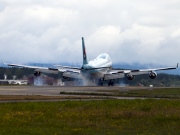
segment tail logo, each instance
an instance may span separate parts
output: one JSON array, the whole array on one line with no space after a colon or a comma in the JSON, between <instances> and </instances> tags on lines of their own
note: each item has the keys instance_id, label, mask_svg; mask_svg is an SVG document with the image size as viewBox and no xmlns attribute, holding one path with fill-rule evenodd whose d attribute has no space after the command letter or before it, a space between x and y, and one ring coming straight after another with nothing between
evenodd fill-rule
<instances>
[{"instance_id":1,"label":"tail logo","mask_svg":"<svg viewBox=\"0 0 180 135\"><path fill-rule=\"evenodd\" d=\"M83 56L85 61L86 59L86 51L84 47L83 53L84 55Z\"/></svg>"}]
</instances>

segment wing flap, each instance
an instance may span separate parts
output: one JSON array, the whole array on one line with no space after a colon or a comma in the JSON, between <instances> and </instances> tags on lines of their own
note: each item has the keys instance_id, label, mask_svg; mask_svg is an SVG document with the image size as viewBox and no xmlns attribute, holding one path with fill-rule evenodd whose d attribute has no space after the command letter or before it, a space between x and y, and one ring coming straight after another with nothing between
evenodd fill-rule
<instances>
[{"instance_id":1,"label":"wing flap","mask_svg":"<svg viewBox=\"0 0 180 135\"><path fill-rule=\"evenodd\" d=\"M63 69L58 68L58 71L61 72L68 72L81 73L81 70L76 69L72 69L68 68L69 69L61 68Z\"/></svg>"},{"instance_id":2,"label":"wing flap","mask_svg":"<svg viewBox=\"0 0 180 135\"><path fill-rule=\"evenodd\" d=\"M76 67L65 66L59 65L53 65L56 67L60 69L75 69L80 70L82 68Z\"/></svg>"},{"instance_id":3,"label":"wing flap","mask_svg":"<svg viewBox=\"0 0 180 135\"><path fill-rule=\"evenodd\" d=\"M71 78L82 79L82 77L80 73L70 72L64 72L63 75L65 77Z\"/></svg>"},{"instance_id":4,"label":"wing flap","mask_svg":"<svg viewBox=\"0 0 180 135\"><path fill-rule=\"evenodd\" d=\"M58 69L49 68L45 69L39 68L34 71L36 71L46 73L58 74L59 70L58 72Z\"/></svg>"},{"instance_id":5,"label":"wing flap","mask_svg":"<svg viewBox=\"0 0 180 135\"><path fill-rule=\"evenodd\" d=\"M112 74L124 73L128 73L132 70L117 70L113 69L115 70L108 70L107 73Z\"/></svg>"},{"instance_id":6,"label":"wing flap","mask_svg":"<svg viewBox=\"0 0 180 135\"><path fill-rule=\"evenodd\" d=\"M115 79L124 78L125 74L123 73L118 73L116 74L105 74L104 76L104 80L108 80Z\"/></svg>"}]
</instances>

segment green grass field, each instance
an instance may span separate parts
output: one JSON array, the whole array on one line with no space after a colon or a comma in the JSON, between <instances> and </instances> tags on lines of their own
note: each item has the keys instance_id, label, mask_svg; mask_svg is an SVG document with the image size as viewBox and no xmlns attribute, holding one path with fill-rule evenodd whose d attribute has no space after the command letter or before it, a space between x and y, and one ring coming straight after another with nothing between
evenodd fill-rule
<instances>
[{"instance_id":1,"label":"green grass field","mask_svg":"<svg viewBox=\"0 0 180 135\"><path fill-rule=\"evenodd\" d=\"M142 89L141 87L140 91L137 86L137 89L129 90L128 89L124 90L113 90L113 87L112 90L100 90L96 92L90 92L92 93L86 92L64 92L66 91L59 93L61 94L78 95L89 95L106 96L111 96L128 97L138 97L155 98L161 98L176 99L180 99L180 88L146 88ZM98 92L100 93L97 93Z\"/></svg>"},{"instance_id":2,"label":"green grass field","mask_svg":"<svg viewBox=\"0 0 180 135\"><path fill-rule=\"evenodd\" d=\"M132 90L125 92L127 91L118 92L117 94L120 96L126 96L141 97L156 98L173 98L180 99L180 88L148 88L150 89L138 90Z\"/></svg>"},{"instance_id":3,"label":"green grass field","mask_svg":"<svg viewBox=\"0 0 180 135\"><path fill-rule=\"evenodd\" d=\"M16 103L0 103L0 135L39 135L43 134L52 135L56 135L60 134L65 135L121 135L119 134L128 135L160 135L158 134L167 135L180 135L180 100L162 100L148 99L146 100L113 100L91 101L74 101L52 102L38 102Z\"/></svg>"}]
</instances>

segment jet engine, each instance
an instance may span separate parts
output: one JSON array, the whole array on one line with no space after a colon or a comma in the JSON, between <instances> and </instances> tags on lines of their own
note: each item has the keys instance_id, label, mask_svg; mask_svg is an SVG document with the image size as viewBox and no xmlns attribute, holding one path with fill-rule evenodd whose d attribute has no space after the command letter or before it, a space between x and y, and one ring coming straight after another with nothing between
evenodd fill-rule
<instances>
[{"instance_id":1,"label":"jet engine","mask_svg":"<svg viewBox=\"0 0 180 135\"><path fill-rule=\"evenodd\" d=\"M37 77L41 75L41 72L35 71L34 73L34 77L35 76Z\"/></svg>"},{"instance_id":2,"label":"jet engine","mask_svg":"<svg viewBox=\"0 0 180 135\"><path fill-rule=\"evenodd\" d=\"M127 74L127 78L128 80L132 80L136 77L133 75Z\"/></svg>"},{"instance_id":3,"label":"jet engine","mask_svg":"<svg viewBox=\"0 0 180 135\"><path fill-rule=\"evenodd\" d=\"M155 72L151 72L150 71L149 76L151 79L155 79L157 77L157 73Z\"/></svg>"}]
</instances>

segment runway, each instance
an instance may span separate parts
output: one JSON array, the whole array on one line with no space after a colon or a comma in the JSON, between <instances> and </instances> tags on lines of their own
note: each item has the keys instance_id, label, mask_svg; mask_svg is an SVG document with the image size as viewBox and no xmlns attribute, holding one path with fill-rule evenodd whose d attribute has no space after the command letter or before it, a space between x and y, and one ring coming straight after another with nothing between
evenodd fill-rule
<instances>
[{"instance_id":1,"label":"runway","mask_svg":"<svg viewBox=\"0 0 180 135\"><path fill-rule=\"evenodd\" d=\"M61 96L60 93L61 92L65 91L66 92L97 92L103 90L104 92L114 90L124 91L129 90L138 89L136 88L138 87L96 87L92 86L76 87L67 87L49 86L0 86L0 95L34 95L51 96ZM143 86L142 88L138 88L139 89L145 89Z\"/></svg>"},{"instance_id":2,"label":"runway","mask_svg":"<svg viewBox=\"0 0 180 135\"><path fill-rule=\"evenodd\" d=\"M0 95L34 95L51 96L61 96L60 93L60 92L64 91L73 92L95 92L99 90L116 90L120 88L118 87L65 87L49 86L0 86Z\"/></svg>"},{"instance_id":3,"label":"runway","mask_svg":"<svg viewBox=\"0 0 180 135\"><path fill-rule=\"evenodd\" d=\"M26 102L31 100L32 101L55 101L74 100L93 100L112 99L144 99L146 98L138 97L120 97L104 95L102 94L110 93L114 91L126 91L136 89L138 88L132 87L67 87L47 86L0 86L0 94L1 98L0 101L3 102L10 98L10 101L18 101L20 100ZM83 94L66 94L67 93L86 93L85 95ZM7 99L3 100L5 99L1 97L7 97ZM65 92L65 94L60 94L60 93ZM24 100L27 99L29 100ZM89 92L89 96L88 94ZM93 92L93 96L92 94Z\"/></svg>"}]
</instances>

